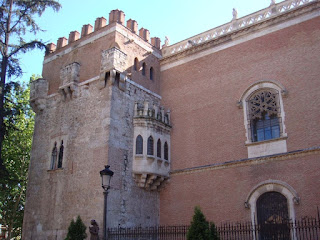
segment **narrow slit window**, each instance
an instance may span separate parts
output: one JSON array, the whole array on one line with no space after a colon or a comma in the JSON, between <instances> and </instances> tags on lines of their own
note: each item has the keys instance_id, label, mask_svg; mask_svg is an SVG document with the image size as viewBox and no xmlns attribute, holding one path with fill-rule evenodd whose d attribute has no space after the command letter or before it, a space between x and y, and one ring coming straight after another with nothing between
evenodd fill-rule
<instances>
[{"instance_id":1,"label":"narrow slit window","mask_svg":"<svg viewBox=\"0 0 320 240\"><path fill-rule=\"evenodd\" d=\"M143 154L143 139L141 135L138 135L136 139L136 154Z\"/></svg>"},{"instance_id":2,"label":"narrow slit window","mask_svg":"<svg viewBox=\"0 0 320 240\"><path fill-rule=\"evenodd\" d=\"M152 66L150 69L150 80L154 80L154 70Z\"/></svg>"},{"instance_id":3,"label":"narrow slit window","mask_svg":"<svg viewBox=\"0 0 320 240\"><path fill-rule=\"evenodd\" d=\"M51 159L51 163L50 168L51 170L55 169L55 167L57 159L57 144L55 141L54 146L54 148L52 150Z\"/></svg>"},{"instance_id":4,"label":"narrow slit window","mask_svg":"<svg viewBox=\"0 0 320 240\"><path fill-rule=\"evenodd\" d=\"M148 139L147 150L147 155L152 155L150 156L154 155L154 145L153 147L154 143L153 138L151 135Z\"/></svg>"},{"instance_id":5,"label":"narrow slit window","mask_svg":"<svg viewBox=\"0 0 320 240\"><path fill-rule=\"evenodd\" d=\"M134 59L134 63L133 67L134 71L138 71L139 67L139 62L137 58Z\"/></svg>"},{"instance_id":6,"label":"narrow slit window","mask_svg":"<svg viewBox=\"0 0 320 240\"><path fill-rule=\"evenodd\" d=\"M142 65L142 75L145 76L146 74L146 65L144 62Z\"/></svg>"},{"instance_id":7,"label":"narrow slit window","mask_svg":"<svg viewBox=\"0 0 320 240\"><path fill-rule=\"evenodd\" d=\"M161 158L161 141L162 140L158 139L157 144L157 157L160 158Z\"/></svg>"},{"instance_id":8,"label":"narrow slit window","mask_svg":"<svg viewBox=\"0 0 320 240\"><path fill-rule=\"evenodd\" d=\"M169 151L167 142L165 142L164 145L164 159L166 160L170 159L168 157L168 153Z\"/></svg>"},{"instance_id":9,"label":"narrow slit window","mask_svg":"<svg viewBox=\"0 0 320 240\"><path fill-rule=\"evenodd\" d=\"M62 168L62 163L63 159L64 149L63 141L62 139L61 144L59 151L58 163L58 167L56 168Z\"/></svg>"}]
</instances>

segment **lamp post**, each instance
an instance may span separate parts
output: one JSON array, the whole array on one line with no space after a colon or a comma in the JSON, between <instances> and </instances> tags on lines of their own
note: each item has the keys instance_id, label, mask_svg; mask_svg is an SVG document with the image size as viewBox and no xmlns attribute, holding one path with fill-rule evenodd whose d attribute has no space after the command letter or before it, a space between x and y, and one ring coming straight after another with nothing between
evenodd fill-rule
<instances>
[{"instance_id":1,"label":"lamp post","mask_svg":"<svg viewBox=\"0 0 320 240\"><path fill-rule=\"evenodd\" d=\"M107 240L107 201L108 191L110 188L110 182L114 172L109 169L110 166L106 164L105 169L104 169L100 171L100 175L102 180L102 187L104 190L104 215L103 226L104 236L104 240Z\"/></svg>"}]
</instances>

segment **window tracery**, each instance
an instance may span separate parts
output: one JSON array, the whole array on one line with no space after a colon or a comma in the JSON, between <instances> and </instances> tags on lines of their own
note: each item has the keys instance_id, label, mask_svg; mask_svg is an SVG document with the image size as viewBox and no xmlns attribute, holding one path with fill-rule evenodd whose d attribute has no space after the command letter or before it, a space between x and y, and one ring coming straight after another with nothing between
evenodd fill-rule
<instances>
[{"instance_id":1,"label":"window tracery","mask_svg":"<svg viewBox=\"0 0 320 240\"><path fill-rule=\"evenodd\" d=\"M262 119L264 115L264 113L266 113L270 116L275 115L277 115L279 111L278 102L278 93L274 92L270 90L262 90L264 91L260 91L252 96L249 100L248 102L249 108L250 119Z\"/></svg>"},{"instance_id":2,"label":"window tracery","mask_svg":"<svg viewBox=\"0 0 320 240\"><path fill-rule=\"evenodd\" d=\"M278 93L270 89L264 89L266 90L259 91L255 93L249 98L248 103L249 116L251 128L251 134L252 142L257 142L276 138L280 138L280 130L279 119L278 115L280 115L280 110L278 100Z\"/></svg>"}]
</instances>

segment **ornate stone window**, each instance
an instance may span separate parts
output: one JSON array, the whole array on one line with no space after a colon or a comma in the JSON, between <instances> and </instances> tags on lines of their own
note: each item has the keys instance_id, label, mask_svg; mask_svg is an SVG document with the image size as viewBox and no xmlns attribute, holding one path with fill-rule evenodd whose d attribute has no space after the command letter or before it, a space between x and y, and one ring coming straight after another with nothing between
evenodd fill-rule
<instances>
[{"instance_id":1,"label":"ornate stone window","mask_svg":"<svg viewBox=\"0 0 320 240\"><path fill-rule=\"evenodd\" d=\"M149 74L150 80L152 80L154 79L154 70L152 66L150 69L150 76Z\"/></svg>"},{"instance_id":2,"label":"ornate stone window","mask_svg":"<svg viewBox=\"0 0 320 240\"><path fill-rule=\"evenodd\" d=\"M286 97L287 93L286 89L279 83L275 81L270 80L266 81L258 81L247 88L242 95L238 103L238 108L243 108L246 139L245 143L248 149L248 157L250 158L269 155L286 152L287 150L286 139L287 137L285 125L285 115L283 101L283 97Z\"/></svg>"},{"instance_id":3,"label":"ornate stone window","mask_svg":"<svg viewBox=\"0 0 320 240\"><path fill-rule=\"evenodd\" d=\"M160 158L161 158L161 141L162 140L158 139L157 144L157 157Z\"/></svg>"},{"instance_id":4,"label":"ornate stone window","mask_svg":"<svg viewBox=\"0 0 320 240\"><path fill-rule=\"evenodd\" d=\"M154 143L153 138L154 137L150 136L147 141L147 155L149 155L153 156L154 154Z\"/></svg>"},{"instance_id":5,"label":"ornate stone window","mask_svg":"<svg viewBox=\"0 0 320 240\"><path fill-rule=\"evenodd\" d=\"M57 142L55 142L54 145L53 150L52 148L51 161L50 168L51 170L55 169L55 165L57 160Z\"/></svg>"},{"instance_id":6,"label":"ornate stone window","mask_svg":"<svg viewBox=\"0 0 320 240\"><path fill-rule=\"evenodd\" d=\"M138 135L136 139L136 154L143 154L143 139L141 135Z\"/></svg>"},{"instance_id":7,"label":"ornate stone window","mask_svg":"<svg viewBox=\"0 0 320 240\"><path fill-rule=\"evenodd\" d=\"M252 142L262 141L281 137L280 136L280 129L279 120L278 116L280 116L280 110L278 100L278 93L271 89L264 89L266 90L259 91L253 94L248 101L249 113L251 132L251 136Z\"/></svg>"},{"instance_id":8,"label":"ornate stone window","mask_svg":"<svg viewBox=\"0 0 320 240\"><path fill-rule=\"evenodd\" d=\"M165 141L164 148L164 159L168 161L169 159L168 155L170 154L168 154L169 152L167 141L166 143Z\"/></svg>"},{"instance_id":9,"label":"ornate stone window","mask_svg":"<svg viewBox=\"0 0 320 240\"><path fill-rule=\"evenodd\" d=\"M58 164L57 168L62 168L63 155L64 151L63 141L62 139L61 144L59 151Z\"/></svg>"},{"instance_id":10,"label":"ornate stone window","mask_svg":"<svg viewBox=\"0 0 320 240\"><path fill-rule=\"evenodd\" d=\"M146 65L144 62L142 65L142 75L145 76L146 74Z\"/></svg>"}]
</instances>

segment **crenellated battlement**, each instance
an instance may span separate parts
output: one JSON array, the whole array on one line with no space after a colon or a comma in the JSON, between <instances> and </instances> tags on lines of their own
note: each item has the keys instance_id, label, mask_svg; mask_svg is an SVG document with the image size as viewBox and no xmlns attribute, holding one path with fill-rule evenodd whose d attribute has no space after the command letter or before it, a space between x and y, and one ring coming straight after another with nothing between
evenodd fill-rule
<instances>
[{"instance_id":1,"label":"crenellated battlement","mask_svg":"<svg viewBox=\"0 0 320 240\"><path fill-rule=\"evenodd\" d=\"M160 38L156 37L150 38L150 33L148 29L142 28L138 29L138 24L136 20L130 19L126 22L126 27L125 24L125 15L123 11L117 9L113 10L109 13L109 24L107 24L107 19L104 17L100 17L95 20L94 28L91 24L84 24L81 30L81 34L77 31L71 31L68 39L65 37L61 37L57 40L57 44L51 43L47 45L47 54L55 53L55 51L68 46L70 44L77 41L81 41L81 39L98 31L112 24L117 23L122 25L131 31L131 32L158 49L160 49L161 44L160 42Z\"/></svg>"}]
</instances>

